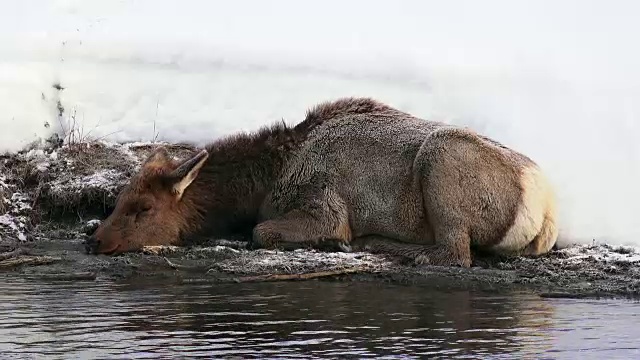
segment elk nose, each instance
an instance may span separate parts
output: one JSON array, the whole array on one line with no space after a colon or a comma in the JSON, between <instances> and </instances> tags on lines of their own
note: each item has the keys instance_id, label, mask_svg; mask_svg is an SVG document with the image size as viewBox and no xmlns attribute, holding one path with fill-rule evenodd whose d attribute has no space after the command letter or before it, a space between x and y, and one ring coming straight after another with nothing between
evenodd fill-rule
<instances>
[{"instance_id":1,"label":"elk nose","mask_svg":"<svg viewBox=\"0 0 640 360\"><path fill-rule=\"evenodd\" d=\"M91 235L86 241L85 239L85 250L87 254L97 254L98 249L100 244L100 240L97 239L95 235Z\"/></svg>"}]
</instances>

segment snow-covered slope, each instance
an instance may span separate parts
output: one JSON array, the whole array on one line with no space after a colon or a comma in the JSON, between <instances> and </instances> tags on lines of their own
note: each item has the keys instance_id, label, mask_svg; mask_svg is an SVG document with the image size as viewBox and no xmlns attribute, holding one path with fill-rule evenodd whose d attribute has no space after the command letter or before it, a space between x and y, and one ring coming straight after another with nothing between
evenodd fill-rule
<instances>
[{"instance_id":1,"label":"snow-covered slope","mask_svg":"<svg viewBox=\"0 0 640 360\"><path fill-rule=\"evenodd\" d=\"M113 141L148 141L157 136L160 140L202 142L239 130L250 130L282 118L291 123L300 121L309 105L341 96L371 96L421 116L468 125L526 153L545 167L558 190L561 208L563 242L605 240L613 243L640 244L640 228L635 217L640 211L640 67L640 52L635 44L640 25L636 18L640 5L633 1L423 1L278 1L131 0L31 0L0 3L0 95L3 101L0 116L0 151L14 151L39 138L70 128L69 115L76 113L75 127L90 136ZM61 123L58 118L58 101L65 110Z\"/></svg>"}]
</instances>

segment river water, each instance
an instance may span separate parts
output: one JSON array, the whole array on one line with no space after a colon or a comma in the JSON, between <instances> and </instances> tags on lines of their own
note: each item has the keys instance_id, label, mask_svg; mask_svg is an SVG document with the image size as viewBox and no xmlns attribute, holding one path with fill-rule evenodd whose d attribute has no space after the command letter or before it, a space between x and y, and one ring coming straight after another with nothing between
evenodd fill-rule
<instances>
[{"instance_id":1,"label":"river water","mask_svg":"<svg viewBox=\"0 0 640 360\"><path fill-rule=\"evenodd\" d=\"M543 299L529 294L438 290L421 287L361 282L339 282L319 281L241 284L214 284L209 282L135 279L124 282L48 282L0 277L0 358L156 358L160 357L255 358L474 358L592 358L597 359L640 358L640 303L622 300Z\"/></svg>"}]
</instances>

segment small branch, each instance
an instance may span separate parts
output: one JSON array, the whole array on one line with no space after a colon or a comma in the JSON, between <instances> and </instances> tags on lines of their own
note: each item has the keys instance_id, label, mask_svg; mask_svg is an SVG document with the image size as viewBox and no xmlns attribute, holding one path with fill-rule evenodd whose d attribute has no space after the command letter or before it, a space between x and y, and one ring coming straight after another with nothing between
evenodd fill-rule
<instances>
[{"instance_id":1,"label":"small branch","mask_svg":"<svg viewBox=\"0 0 640 360\"><path fill-rule=\"evenodd\" d=\"M175 270L179 270L179 269L183 268L183 267L177 264L171 262L167 257L163 257L163 258L168 265L173 269Z\"/></svg>"},{"instance_id":2,"label":"small branch","mask_svg":"<svg viewBox=\"0 0 640 360\"><path fill-rule=\"evenodd\" d=\"M74 106L72 114L70 115L72 123L71 124L71 138L70 143L72 144L77 143L76 136L77 129L76 124L76 109Z\"/></svg>"},{"instance_id":3,"label":"small branch","mask_svg":"<svg viewBox=\"0 0 640 360\"><path fill-rule=\"evenodd\" d=\"M61 105L59 100L58 103L58 112L59 110L58 120L61 128L63 141L65 140L67 136L67 132L64 126L63 121L63 110L61 110Z\"/></svg>"},{"instance_id":4,"label":"small branch","mask_svg":"<svg viewBox=\"0 0 640 360\"><path fill-rule=\"evenodd\" d=\"M168 266L175 270L179 270L189 272L203 272L207 269L206 268L202 266L188 266L177 264L172 262L167 258L163 256L164 261L165 261Z\"/></svg>"},{"instance_id":5,"label":"small branch","mask_svg":"<svg viewBox=\"0 0 640 360\"><path fill-rule=\"evenodd\" d=\"M88 139L90 135L93 131L94 130L98 128L102 119L102 117L101 117L96 124L91 130L89 130L85 136L86 139Z\"/></svg>"},{"instance_id":6,"label":"small branch","mask_svg":"<svg viewBox=\"0 0 640 360\"><path fill-rule=\"evenodd\" d=\"M253 276L248 276L237 278L234 281L238 283L253 282L267 282L280 281L303 280L307 280L349 274L366 272L364 268L348 268L346 269L298 274L272 274Z\"/></svg>"},{"instance_id":7,"label":"small branch","mask_svg":"<svg viewBox=\"0 0 640 360\"><path fill-rule=\"evenodd\" d=\"M21 248L17 248L17 249L7 252L1 253L0 256L0 261L2 261L7 259L14 258L21 255L25 254L25 250Z\"/></svg>"},{"instance_id":8,"label":"small branch","mask_svg":"<svg viewBox=\"0 0 640 360\"><path fill-rule=\"evenodd\" d=\"M11 268L23 265L29 265L33 266L38 265L44 265L52 263L61 260L60 258L56 258L48 256L23 256L15 258L9 259L0 262L0 269L7 268Z\"/></svg>"},{"instance_id":9,"label":"small branch","mask_svg":"<svg viewBox=\"0 0 640 360\"><path fill-rule=\"evenodd\" d=\"M105 138L115 134L118 133L122 132L122 130L118 130L113 132L112 132L96 139L96 141L99 141L105 139Z\"/></svg>"},{"instance_id":10,"label":"small branch","mask_svg":"<svg viewBox=\"0 0 640 360\"><path fill-rule=\"evenodd\" d=\"M157 100L156 106L156 110L155 117L153 121L153 134L152 143L155 143L158 137L158 135L156 131L156 123L158 114L159 106L159 97Z\"/></svg>"}]
</instances>

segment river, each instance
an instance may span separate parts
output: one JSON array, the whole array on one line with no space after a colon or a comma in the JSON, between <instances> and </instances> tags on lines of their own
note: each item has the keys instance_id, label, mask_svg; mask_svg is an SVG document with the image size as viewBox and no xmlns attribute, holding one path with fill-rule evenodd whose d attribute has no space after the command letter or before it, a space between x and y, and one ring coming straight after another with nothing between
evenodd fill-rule
<instances>
[{"instance_id":1,"label":"river","mask_svg":"<svg viewBox=\"0 0 640 360\"><path fill-rule=\"evenodd\" d=\"M640 357L639 303L627 300L546 299L529 294L449 290L381 283L320 281L234 284L216 284L198 281L132 279L121 282L106 281L84 282L47 282L10 277L0 279L0 351L2 358L156 358L160 357L255 358L469 358L582 358L607 359Z\"/></svg>"}]
</instances>

